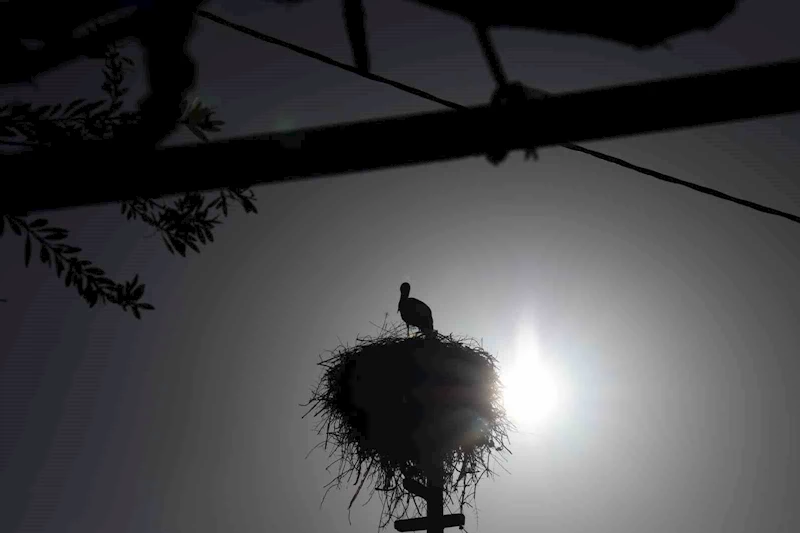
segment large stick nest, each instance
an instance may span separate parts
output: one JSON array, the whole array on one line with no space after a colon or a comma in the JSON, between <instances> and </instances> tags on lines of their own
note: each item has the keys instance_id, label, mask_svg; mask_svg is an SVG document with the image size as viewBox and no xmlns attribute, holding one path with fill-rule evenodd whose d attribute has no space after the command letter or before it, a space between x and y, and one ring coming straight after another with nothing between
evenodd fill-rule
<instances>
[{"instance_id":1,"label":"large stick nest","mask_svg":"<svg viewBox=\"0 0 800 533\"><path fill-rule=\"evenodd\" d=\"M345 481L356 486L349 510L365 486L370 486L369 499L378 491L384 504L379 528L384 528L394 517L423 516L424 500L405 491L401 483L405 477L428 486L425 467L430 457L443 457L445 506L458 502L459 513L474 500L477 483L485 476L493 474L488 461L507 452L508 432L512 427L502 407L500 379L496 359L473 340L440 335L407 337L405 326L383 324L377 337L358 338L355 347L341 346L318 363L323 369L323 375L308 404L310 414L320 419L316 429L325 439L320 443L335 459L329 467L338 466L338 473L326 488L340 487Z\"/></svg>"}]
</instances>

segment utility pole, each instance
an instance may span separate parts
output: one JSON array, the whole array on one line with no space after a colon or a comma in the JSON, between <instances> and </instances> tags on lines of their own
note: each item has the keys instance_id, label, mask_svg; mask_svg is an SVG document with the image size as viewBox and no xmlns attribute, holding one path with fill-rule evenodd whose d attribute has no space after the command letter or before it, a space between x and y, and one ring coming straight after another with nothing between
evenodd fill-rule
<instances>
[{"instance_id":1,"label":"utility pole","mask_svg":"<svg viewBox=\"0 0 800 533\"><path fill-rule=\"evenodd\" d=\"M462 513L444 515L445 478L444 469L444 453L435 445L435 439L425 438L419 464L429 483L425 486L409 478L403 479L403 486L408 492L425 499L427 516L419 518L399 520L395 521L394 526L398 532L420 531L424 530L428 533L443 533L446 528L464 526L465 518Z\"/></svg>"},{"instance_id":2,"label":"utility pole","mask_svg":"<svg viewBox=\"0 0 800 533\"><path fill-rule=\"evenodd\" d=\"M509 150L527 149L665 131L800 112L800 58L789 61L676 78L553 95L506 110L482 106L348 123L286 132L257 135L143 151L131 151L107 141L87 142L79 147L43 149L4 155L3 171L6 176L63 176L66 170L79 178L43 180L19 178L0 199L0 210L21 213L162 196L230 187L247 187L262 184L344 174L486 155L500 138ZM92 162L113 157L124 162L118 173L122 180L104 180L105 167ZM154 170L171 175L167 179L149 180ZM93 178L91 186L83 186L78 179ZM208 171L229 164L230 171Z\"/></svg>"},{"instance_id":3,"label":"utility pole","mask_svg":"<svg viewBox=\"0 0 800 533\"><path fill-rule=\"evenodd\" d=\"M444 533L444 526L443 522L444 510L444 490L443 486L444 476L441 457L437 455L433 459L428 467L428 471L427 476L429 480L430 487L430 492L426 501L429 523L427 529L427 533Z\"/></svg>"}]
</instances>

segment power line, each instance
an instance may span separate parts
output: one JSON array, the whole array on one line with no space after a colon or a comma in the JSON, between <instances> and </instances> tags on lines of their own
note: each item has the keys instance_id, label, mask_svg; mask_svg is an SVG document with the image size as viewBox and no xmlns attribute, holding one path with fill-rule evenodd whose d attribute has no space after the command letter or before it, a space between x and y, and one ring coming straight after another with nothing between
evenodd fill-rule
<instances>
[{"instance_id":1,"label":"power line","mask_svg":"<svg viewBox=\"0 0 800 533\"><path fill-rule=\"evenodd\" d=\"M317 52L268 35L220 17L205 10L196 10L198 16L270 44L274 44L319 61L376 82L391 86L405 92L456 110L469 110L468 107L442 98L414 87L370 72L366 72ZM800 224L800 217L795 215L747 200L729 195L723 192L674 177L648 168L637 165L616 157L572 143L558 145L566 149L582 153L666 182L680 185L711 196L738 204L763 213L781 217ZM550 95L544 91L536 90L545 95Z\"/></svg>"}]
</instances>

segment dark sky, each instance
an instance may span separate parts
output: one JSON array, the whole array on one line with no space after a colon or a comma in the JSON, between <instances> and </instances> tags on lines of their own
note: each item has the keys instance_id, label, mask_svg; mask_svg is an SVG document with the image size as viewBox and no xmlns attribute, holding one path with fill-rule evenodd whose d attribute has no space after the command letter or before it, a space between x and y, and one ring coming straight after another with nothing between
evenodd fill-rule
<instances>
[{"instance_id":1,"label":"dark sky","mask_svg":"<svg viewBox=\"0 0 800 533\"><path fill-rule=\"evenodd\" d=\"M800 284L800 226L555 147L532 163L515 154L497 168L481 158L257 188L259 215L236 212L216 231L216 243L187 259L171 256L146 224L125 221L115 205L47 213L49 220L72 231L70 241L117 280L139 274L156 309L138 321L114 307L90 309L42 264L23 268L23 240L7 233L1 241L0 321L0 533L368 532L377 529L379 501L354 506L351 526L345 510L353 489L331 493L321 509L328 459L322 451L305 456L319 440L302 408L318 378L317 355L374 330L387 311L394 320L400 282L411 281L413 294L432 306L438 331L476 337L508 367L524 355L514 350L519 329L536 331L541 353L557 366L569 388L567 407L548 425L511 436L512 457L478 488L478 515L467 512L468 531L567 533L789 533L800 529L795 495L800 494L800 357ZM216 107L227 124L219 137L440 109L437 105L201 20L191 47L200 68L196 94ZM715 31L681 37L670 50L638 52L592 39L496 30L496 41L510 77L551 92L573 90L792 58L800 48L797 7L781 0L751 0ZM784 210L800 214L800 119L789 116L587 144L615 156ZM375 72L469 106L486 102L494 86L467 24L404 1L367 2ZM337 2L316 1L289 10L248 0L209 3L211 12L344 61L350 60ZM99 65L86 60L42 78L39 89L5 90L2 96L46 103L96 95L101 79ZM270 172L226 161L229 172ZM181 169L153 169L153 175L167 177ZM653 102L653 106L681 106L681 102ZM64 178L81 182L76 169ZM133 93L142 93L140 72ZM184 131L174 141L192 140Z\"/></svg>"}]
</instances>

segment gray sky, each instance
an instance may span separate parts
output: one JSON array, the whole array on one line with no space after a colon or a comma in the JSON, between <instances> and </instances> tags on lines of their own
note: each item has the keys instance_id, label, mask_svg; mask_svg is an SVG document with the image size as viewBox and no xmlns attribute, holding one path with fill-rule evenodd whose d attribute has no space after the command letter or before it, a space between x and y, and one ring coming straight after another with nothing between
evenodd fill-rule
<instances>
[{"instance_id":1,"label":"gray sky","mask_svg":"<svg viewBox=\"0 0 800 533\"><path fill-rule=\"evenodd\" d=\"M614 533L800 532L793 494L800 494L800 394L793 385L800 369L798 225L556 148L543 150L537 163L516 154L496 169L483 158L256 188L259 215L234 214L215 232L216 242L188 260L169 254L147 225L123 220L116 205L47 214L52 222L72 230L70 241L117 280L140 274L155 310L139 321L113 307L90 309L41 264L23 268L21 239L11 235L0 240L2 324L0 331L0 500L0 527L14 523L14 504L28 500L18 531L57 533L191 533L286 531L364 532L376 530L380 507L377 499L346 516L352 489L331 493L321 509L328 460L323 452L307 453L319 440L302 408L318 378L317 355L374 330L387 311L394 320L400 282L411 281L413 294L431 305L439 332L477 337L508 366L514 359L517 327L535 328L542 353L557 364L570 387L569 409L540 431L511 435L512 457L478 488L478 515L466 513L471 532ZM226 136L433 110L439 106L200 20L192 48L199 65L198 95L219 108ZM798 9L786 1L750 1L714 32L676 39L671 51L636 52L589 39L511 31L494 32L509 77L554 93L796 57ZM741 197L800 214L800 119L791 116L589 144L592 148ZM378 73L467 105L487 102L494 86L467 24L402 1L367 2L374 68ZM255 0L212 1L209 11L348 62L349 51L336 2L313 2L291 10L262 6ZM95 94L101 79L96 62L69 66L43 79L39 90L9 89L3 95L46 103Z\"/></svg>"}]
</instances>

